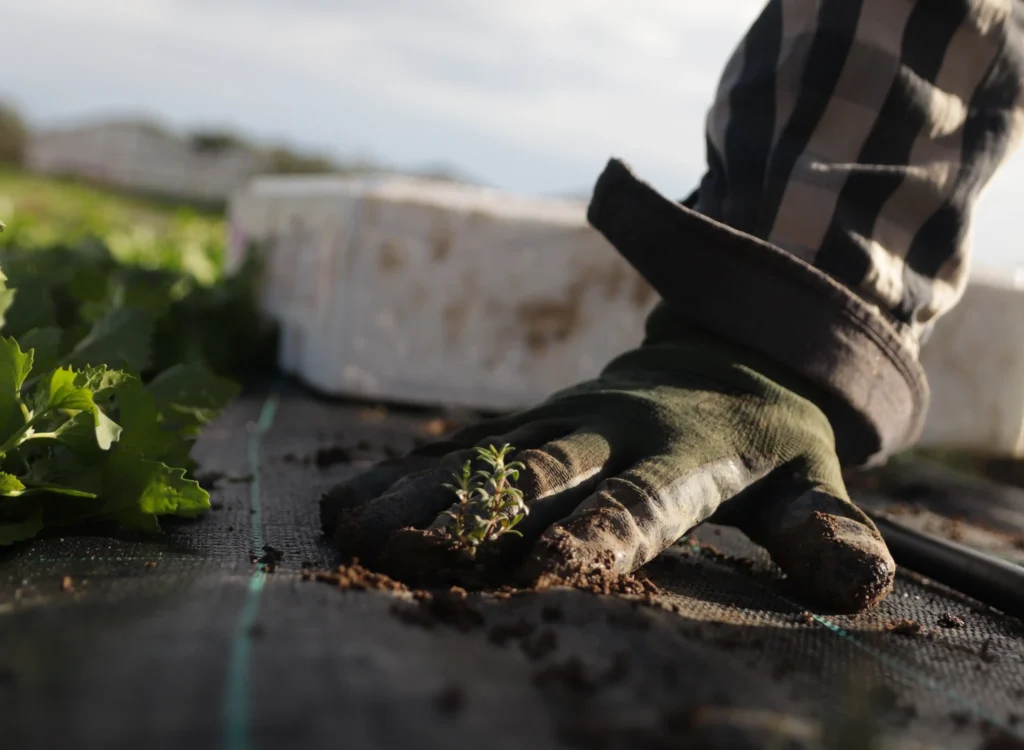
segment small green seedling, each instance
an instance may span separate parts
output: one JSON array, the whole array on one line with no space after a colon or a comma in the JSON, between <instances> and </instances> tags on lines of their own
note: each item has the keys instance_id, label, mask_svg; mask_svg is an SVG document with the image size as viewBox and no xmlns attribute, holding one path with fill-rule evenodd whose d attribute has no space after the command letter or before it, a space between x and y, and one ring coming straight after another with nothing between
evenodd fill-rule
<instances>
[{"instance_id":1,"label":"small green seedling","mask_svg":"<svg viewBox=\"0 0 1024 750\"><path fill-rule=\"evenodd\" d=\"M523 500L523 493L511 484L518 480L520 471L526 467L520 462L506 463L506 457L515 449L506 443L498 450L493 445L486 448L476 448L478 459L486 464L488 468L472 471L472 460L467 460L460 472L453 472L454 483L444 484L458 497L458 503L444 513L451 518L444 531L455 549L463 550L473 559L482 544L493 541L506 534L522 535L514 527L527 515L528 509Z\"/></svg>"}]
</instances>

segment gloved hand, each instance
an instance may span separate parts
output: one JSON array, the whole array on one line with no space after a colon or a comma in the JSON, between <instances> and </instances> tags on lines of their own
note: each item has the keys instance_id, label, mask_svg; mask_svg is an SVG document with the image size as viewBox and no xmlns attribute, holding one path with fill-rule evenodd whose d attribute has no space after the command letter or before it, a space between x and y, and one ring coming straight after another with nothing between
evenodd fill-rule
<instances>
[{"instance_id":1,"label":"gloved hand","mask_svg":"<svg viewBox=\"0 0 1024 750\"><path fill-rule=\"evenodd\" d=\"M325 531L335 532L344 553L372 562L387 548L385 558L410 560L410 554L394 554L396 544L414 555L425 532L407 529L441 528L449 519L438 515L452 506L451 473L474 455L473 446L512 444L525 467L518 482L530 511L518 527L524 537L499 540L519 549L523 573L534 579L548 573L566 577L595 566L622 573L634 571L704 520L736 526L765 548L802 594L837 611L852 612L874 607L891 589L896 566L874 524L848 500L830 426L808 386L759 355L681 326L663 306L650 315L645 344L611 362L597 379L559 392L535 408L463 429L446 441L422 447L404 458L384 462L332 490L321 503ZM425 554L422 565L435 565Z\"/></svg>"}]
</instances>

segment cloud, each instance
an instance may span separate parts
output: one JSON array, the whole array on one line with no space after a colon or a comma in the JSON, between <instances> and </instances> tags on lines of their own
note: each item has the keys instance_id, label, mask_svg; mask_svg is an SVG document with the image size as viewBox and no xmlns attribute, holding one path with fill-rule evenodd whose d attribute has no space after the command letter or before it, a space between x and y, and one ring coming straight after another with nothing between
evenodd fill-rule
<instances>
[{"instance_id":1,"label":"cloud","mask_svg":"<svg viewBox=\"0 0 1024 750\"><path fill-rule=\"evenodd\" d=\"M89 112L149 111L179 125L226 124L263 137L281 138L346 154L366 154L406 165L447 161L490 183L515 190L541 192L588 189L607 156L622 155L665 192L681 196L693 186L703 169L703 120L722 66L764 0L515 0L101 0L4 0L0 20L6 35L0 49L0 95L11 94L41 119L67 118ZM1016 264L1016 188L1024 182L1024 158L1019 154L1001 172L977 211L977 247L984 264Z\"/></svg>"},{"instance_id":2,"label":"cloud","mask_svg":"<svg viewBox=\"0 0 1024 750\"><path fill-rule=\"evenodd\" d=\"M296 139L333 140L324 122L310 123L312 115L361 124L356 131L339 125L337 135L352 138L352 145L406 158L414 150L377 137L375 124L354 110L362 108L398 115L415 141L418 121L434 131L449 123L454 134L466 131L518 153L535 153L537 180L513 186L533 190L561 179L544 164L577 166L560 180L566 188L611 153L620 153L679 183L695 180L703 160L702 120L720 66L761 2L757 0L712 4L682 0L639 0L629 5L608 0L520 0L515 3L486 3L479 0L376 0L304 0L99 0L87 4L71 0L8 0L4 14L13 17L4 26L24 28L24 48L45 37L61 63L24 77L55 95L62 87L51 78L59 75L80 93L91 82L93 98L100 106L163 103L160 112L182 120L196 117L209 104L207 117L247 122L255 129L286 130ZM418 158L463 161L458 136L444 149ZM279 111L257 113L260 106L275 101L286 103L295 117L290 125ZM4 47L0 63L33 57L32 50ZM500 184L506 182L499 173L482 176ZM76 103L84 98L68 91L63 96Z\"/></svg>"}]
</instances>

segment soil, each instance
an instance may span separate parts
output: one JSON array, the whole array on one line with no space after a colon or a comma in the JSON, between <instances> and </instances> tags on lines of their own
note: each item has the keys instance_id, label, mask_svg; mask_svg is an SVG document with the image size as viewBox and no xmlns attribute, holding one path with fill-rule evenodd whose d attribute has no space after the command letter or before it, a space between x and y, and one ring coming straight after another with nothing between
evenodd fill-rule
<instances>
[{"instance_id":1,"label":"soil","mask_svg":"<svg viewBox=\"0 0 1024 750\"><path fill-rule=\"evenodd\" d=\"M938 626L946 628L963 628L965 625L965 621L957 615L948 612L942 614L938 620Z\"/></svg>"},{"instance_id":2,"label":"soil","mask_svg":"<svg viewBox=\"0 0 1024 750\"><path fill-rule=\"evenodd\" d=\"M903 619L891 621L885 625L887 631L896 634L910 636L916 636L921 634L923 630L921 623L911 619Z\"/></svg>"},{"instance_id":3,"label":"soil","mask_svg":"<svg viewBox=\"0 0 1024 750\"><path fill-rule=\"evenodd\" d=\"M499 552L495 560L470 559L462 552L452 550L448 539L439 534L426 533L415 529L402 529L393 535L381 558L381 565L389 574L414 586L425 588L454 584L470 590L487 590L510 595L527 591L541 591L557 587L569 587L597 594L639 596L651 601L661 590L642 573L618 574L610 570L611 561L599 560L585 568L581 567L562 573L543 573L530 580L522 580L516 566L501 563L506 561Z\"/></svg>"},{"instance_id":4,"label":"soil","mask_svg":"<svg viewBox=\"0 0 1024 750\"><path fill-rule=\"evenodd\" d=\"M598 558L586 566L580 565L573 569L558 573L541 573L529 589L539 591L555 587L570 587L596 594L613 595L642 596L649 602L661 591L644 573L620 574L612 571L614 559L609 551L606 559ZM574 559L567 555L565 559Z\"/></svg>"},{"instance_id":5,"label":"soil","mask_svg":"<svg viewBox=\"0 0 1024 750\"><path fill-rule=\"evenodd\" d=\"M457 425L450 423L442 418L438 417L423 422L420 426L420 433L425 436L432 438L438 438L456 429Z\"/></svg>"},{"instance_id":6,"label":"soil","mask_svg":"<svg viewBox=\"0 0 1024 750\"><path fill-rule=\"evenodd\" d=\"M371 571L358 564L358 561L354 561L349 565L339 566L336 572L318 572L308 569L303 570L303 579L326 583L334 585L343 590L382 591L395 593L409 591L408 587L404 584L394 580L385 575Z\"/></svg>"},{"instance_id":7,"label":"soil","mask_svg":"<svg viewBox=\"0 0 1024 750\"><path fill-rule=\"evenodd\" d=\"M284 557L284 553L280 550L270 545L266 545L263 547L264 555L258 559L257 562L267 564L275 565L281 561Z\"/></svg>"}]
</instances>

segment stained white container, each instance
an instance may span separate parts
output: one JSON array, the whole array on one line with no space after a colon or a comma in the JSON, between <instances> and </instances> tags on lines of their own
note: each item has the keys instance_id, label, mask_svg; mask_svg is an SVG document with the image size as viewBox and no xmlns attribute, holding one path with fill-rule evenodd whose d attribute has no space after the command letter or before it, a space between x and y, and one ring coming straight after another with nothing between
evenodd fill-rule
<instances>
[{"instance_id":1,"label":"stained white container","mask_svg":"<svg viewBox=\"0 0 1024 750\"><path fill-rule=\"evenodd\" d=\"M585 220L585 202L527 198L469 186L399 177L365 180L330 177L268 177L255 179L231 201L229 266L237 265L250 241L262 244L268 257L261 304L283 327L279 366L322 392L404 402L502 410L529 407L558 389L594 376L605 362L640 342L645 318L656 298L649 286ZM959 305L938 323L921 356L933 390L933 401L921 444L970 450L996 455L1024 455L1024 291L1016 279L976 273Z\"/></svg>"},{"instance_id":2,"label":"stained white container","mask_svg":"<svg viewBox=\"0 0 1024 750\"><path fill-rule=\"evenodd\" d=\"M263 242L268 256L262 305L283 327L279 366L323 392L419 403L502 410L528 407L560 388L594 376L608 360L638 343L655 296L650 287L585 220L586 203L526 198L475 187L407 178L371 180L275 177L257 179L231 201L231 265L238 263L249 241Z\"/></svg>"},{"instance_id":3,"label":"stained white container","mask_svg":"<svg viewBox=\"0 0 1024 750\"><path fill-rule=\"evenodd\" d=\"M1000 274L975 269L961 302L940 320L922 348L921 359L927 373L932 392L932 404L921 440L922 445L977 451L993 455L1024 456L1024 282L1022 275Z\"/></svg>"}]
</instances>

